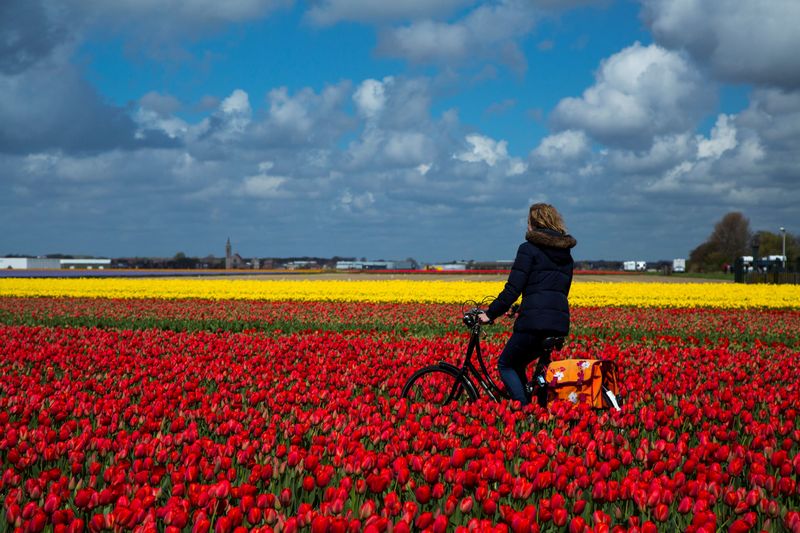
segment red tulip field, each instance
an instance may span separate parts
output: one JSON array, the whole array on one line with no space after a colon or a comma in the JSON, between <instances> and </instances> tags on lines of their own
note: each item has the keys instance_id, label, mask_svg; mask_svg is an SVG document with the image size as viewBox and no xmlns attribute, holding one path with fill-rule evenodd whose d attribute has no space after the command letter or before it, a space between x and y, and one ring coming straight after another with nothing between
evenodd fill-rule
<instances>
[{"instance_id":1,"label":"red tulip field","mask_svg":"<svg viewBox=\"0 0 800 533\"><path fill-rule=\"evenodd\" d=\"M215 531L386 531L641 532L800 531L800 310L607 307L575 307L570 338L555 358L609 359L617 363L622 411L597 410L559 400L544 408L483 399L438 408L399 399L403 383L415 370L443 359L459 365L470 333L460 323L461 306L452 304L0 297L0 531ZM504 319L488 329L483 343L491 368L512 328Z\"/></svg>"}]
</instances>

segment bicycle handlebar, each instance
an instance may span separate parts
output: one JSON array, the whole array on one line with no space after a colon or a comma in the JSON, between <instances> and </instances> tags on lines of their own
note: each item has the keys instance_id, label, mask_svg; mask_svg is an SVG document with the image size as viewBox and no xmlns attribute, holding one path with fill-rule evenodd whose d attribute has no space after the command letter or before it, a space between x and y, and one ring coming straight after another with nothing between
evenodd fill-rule
<instances>
[{"instance_id":1,"label":"bicycle handlebar","mask_svg":"<svg viewBox=\"0 0 800 533\"><path fill-rule=\"evenodd\" d=\"M464 313L462 320L467 327L471 329L478 325L484 325L478 317L480 314L485 312L485 310L478 307L473 307ZM512 318L515 316L519 308L519 304L513 304L506 316ZM486 324L493 324L495 320L491 320Z\"/></svg>"},{"instance_id":2,"label":"bicycle handlebar","mask_svg":"<svg viewBox=\"0 0 800 533\"><path fill-rule=\"evenodd\" d=\"M482 324L478 316L480 313L484 312L481 308L475 307L465 312L462 319L464 323L467 327L471 329L477 326Z\"/></svg>"},{"instance_id":3,"label":"bicycle handlebar","mask_svg":"<svg viewBox=\"0 0 800 533\"><path fill-rule=\"evenodd\" d=\"M463 316L462 319L465 325L470 329L484 325L478 317L479 314L486 311L480 306L486 306L494 299L490 296L485 297L479 302L472 300L465 302L465 306L469 304L474 305L468 310L463 312ZM514 318L518 311L520 306L514 303L506 314L507 318ZM495 320L491 320L486 324L493 324Z\"/></svg>"}]
</instances>

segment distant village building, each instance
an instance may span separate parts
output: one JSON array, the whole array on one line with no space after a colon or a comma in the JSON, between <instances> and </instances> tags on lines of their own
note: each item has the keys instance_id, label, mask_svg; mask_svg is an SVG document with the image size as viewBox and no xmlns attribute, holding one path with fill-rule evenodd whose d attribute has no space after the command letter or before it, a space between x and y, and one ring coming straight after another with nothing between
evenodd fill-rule
<instances>
[{"instance_id":1,"label":"distant village building","mask_svg":"<svg viewBox=\"0 0 800 533\"><path fill-rule=\"evenodd\" d=\"M335 265L336 270L408 270L413 269L413 265L411 261L406 260L402 261L337 261Z\"/></svg>"},{"instance_id":2,"label":"distant village building","mask_svg":"<svg viewBox=\"0 0 800 533\"><path fill-rule=\"evenodd\" d=\"M215 268L219 265L220 261L213 255L209 255L201 259L198 268L202 268L206 269L211 268Z\"/></svg>"},{"instance_id":3,"label":"distant village building","mask_svg":"<svg viewBox=\"0 0 800 533\"><path fill-rule=\"evenodd\" d=\"M100 269L111 268L112 259L89 258L71 259L58 258L24 257L0 257L0 269L4 270L11 269L27 270L52 269Z\"/></svg>"},{"instance_id":4,"label":"distant village building","mask_svg":"<svg viewBox=\"0 0 800 533\"><path fill-rule=\"evenodd\" d=\"M81 269L85 269L89 270L94 269L100 269L100 270L111 267L111 259L61 259L60 264L61 268L72 269L70 270Z\"/></svg>"},{"instance_id":5,"label":"distant village building","mask_svg":"<svg viewBox=\"0 0 800 533\"><path fill-rule=\"evenodd\" d=\"M319 263L315 261L311 260L293 260L295 261L290 261L284 264L284 268L291 270L306 269L319 269L320 267Z\"/></svg>"},{"instance_id":6,"label":"distant village building","mask_svg":"<svg viewBox=\"0 0 800 533\"><path fill-rule=\"evenodd\" d=\"M463 262L453 262L455 263L437 264L433 264L427 265L426 270L445 271L460 271L469 269L467 263Z\"/></svg>"},{"instance_id":7,"label":"distant village building","mask_svg":"<svg viewBox=\"0 0 800 533\"><path fill-rule=\"evenodd\" d=\"M232 246L229 237L226 243L225 252L225 269L238 269L251 268L256 269L260 268L260 262L258 258L255 258L250 262L239 255L241 254L232 252Z\"/></svg>"},{"instance_id":8,"label":"distant village building","mask_svg":"<svg viewBox=\"0 0 800 533\"><path fill-rule=\"evenodd\" d=\"M0 269L61 269L61 259L21 257L0 257Z\"/></svg>"},{"instance_id":9,"label":"distant village building","mask_svg":"<svg viewBox=\"0 0 800 533\"><path fill-rule=\"evenodd\" d=\"M467 266L468 270L510 270L513 264L513 260L496 260L494 261L471 261Z\"/></svg>"},{"instance_id":10,"label":"distant village building","mask_svg":"<svg viewBox=\"0 0 800 533\"><path fill-rule=\"evenodd\" d=\"M647 271L647 261L623 261L623 271Z\"/></svg>"}]
</instances>

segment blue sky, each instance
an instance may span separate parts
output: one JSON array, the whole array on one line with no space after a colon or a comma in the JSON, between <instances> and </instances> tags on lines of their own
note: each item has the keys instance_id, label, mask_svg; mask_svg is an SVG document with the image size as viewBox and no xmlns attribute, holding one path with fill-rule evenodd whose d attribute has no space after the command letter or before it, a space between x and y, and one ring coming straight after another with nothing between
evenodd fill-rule
<instances>
[{"instance_id":1,"label":"blue sky","mask_svg":"<svg viewBox=\"0 0 800 533\"><path fill-rule=\"evenodd\" d=\"M344 80L381 79L401 72L411 76L438 76L441 69L429 65L411 64L375 52L376 32L367 25L344 23L321 28L304 21L307 5L298 3L262 20L229 27L209 35L200 34L169 45L181 47L166 52L130 46L130 36L99 32L79 49L77 60L87 65L85 74L101 94L118 106L124 106L158 87L160 92L181 96L181 101L198 103L208 95L225 95L240 87L251 95L260 95L265 87L285 86L292 92L308 87L318 91L328 84ZM431 106L434 114L457 107L463 121L523 149L548 133L543 118L536 120L536 111L543 114L567 94L578 94L593 81L593 72L601 60L637 40L649 45L650 37L638 16L639 6L634 2L603 2L581 9L543 13L538 29L519 42L529 64L525 73L517 73L487 60L477 68L459 65L459 75ZM198 114L189 107L178 114L187 119L197 118ZM253 109L263 109L264 101L253 100ZM491 76L482 72L484 68L496 69ZM165 58L169 54L180 55L180 60ZM465 8L456 14L467 15L470 10ZM598 33L597 26L607 29Z\"/></svg>"},{"instance_id":2,"label":"blue sky","mask_svg":"<svg viewBox=\"0 0 800 533\"><path fill-rule=\"evenodd\" d=\"M800 231L800 54L800 39L791 22L800 19L800 4L794 1L584 0L447 0L386 3L363 0L279 0L181 1L7 0L0 7L0 223L15 229L0 236L0 253L67 253L121 256L222 255L228 236L243 256L333 255L428 261L511 258L523 235L527 205L540 200L558 206L578 243L576 259L668 259L685 256L707 236L727 211L742 211L755 229Z\"/></svg>"}]
</instances>

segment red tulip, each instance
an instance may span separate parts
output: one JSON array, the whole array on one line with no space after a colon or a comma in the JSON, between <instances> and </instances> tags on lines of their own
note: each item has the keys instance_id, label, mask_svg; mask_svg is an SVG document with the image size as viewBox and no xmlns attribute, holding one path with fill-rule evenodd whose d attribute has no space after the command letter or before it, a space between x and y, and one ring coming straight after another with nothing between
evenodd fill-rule
<instances>
[{"instance_id":1,"label":"red tulip","mask_svg":"<svg viewBox=\"0 0 800 533\"><path fill-rule=\"evenodd\" d=\"M423 505L427 504L430 501L431 495L430 487L426 485L420 485L415 491L415 495L417 502Z\"/></svg>"},{"instance_id":2,"label":"red tulip","mask_svg":"<svg viewBox=\"0 0 800 533\"><path fill-rule=\"evenodd\" d=\"M215 533L228 533L232 531L232 526L230 521L227 517L223 516L224 517L219 517L215 523L214 529Z\"/></svg>"},{"instance_id":3,"label":"red tulip","mask_svg":"<svg viewBox=\"0 0 800 533\"><path fill-rule=\"evenodd\" d=\"M466 462L466 454L463 449L458 448L453 450L450 460L450 465L455 468L459 468L463 467Z\"/></svg>"},{"instance_id":4,"label":"red tulip","mask_svg":"<svg viewBox=\"0 0 800 533\"><path fill-rule=\"evenodd\" d=\"M497 507L496 502L490 499L487 499L481 502L482 510L485 515L492 516L496 513Z\"/></svg>"},{"instance_id":5,"label":"red tulip","mask_svg":"<svg viewBox=\"0 0 800 533\"><path fill-rule=\"evenodd\" d=\"M359 517L363 520L372 516L376 513L376 505L372 500L368 500L362 504L359 511Z\"/></svg>"},{"instance_id":6,"label":"red tulip","mask_svg":"<svg viewBox=\"0 0 800 533\"><path fill-rule=\"evenodd\" d=\"M96 514L91 517L88 527L90 531L94 532L98 532L105 529L105 517L101 514Z\"/></svg>"},{"instance_id":7,"label":"red tulip","mask_svg":"<svg viewBox=\"0 0 800 533\"><path fill-rule=\"evenodd\" d=\"M555 525L559 527L563 527L567 522L568 514L566 509L562 508L557 508L552 511L552 518Z\"/></svg>"},{"instance_id":8,"label":"red tulip","mask_svg":"<svg viewBox=\"0 0 800 533\"><path fill-rule=\"evenodd\" d=\"M47 525L48 519L47 515L41 510L37 510L31 519L28 525L28 531L31 531L33 533L38 533L42 531L45 527Z\"/></svg>"},{"instance_id":9,"label":"red tulip","mask_svg":"<svg viewBox=\"0 0 800 533\"><path fill-rule=\"evenodd\" d=\"M595 510L592 515L592 519L595 525L600 524L604 524L611 525L611 517L606 513L601 510Z\"/></svg>"},{"instance_id":10,"label":"red tulip","mask_svg":"<svg viewBox=\"0 0 800 533\"><path fill-rule=\"evenodd\" d=\"M664 504L658 504L655 508L653 514L654 518L659 522L665 522L669 517L669 507Z\"/></svg>"},{"instance_id":11,"label":"red tulip","mask_svg":"<svg viewBox=\"0 0 800 533\"><path fill-rule=\"evenodd\" d=\"M642 533L655 533L659 532L657 527L654 523L650 521L647 521L642 524Z\"/></svg>"},{"instance_id":12,"label":"red tulip","mask_svg":"<svg viewBox=\"0 0 800 533\"><path fill-rule=\"evenodd\" d=\"M387 474L371 474L366 478L367 485L370 491L374 493L382 493L389 485L391 481L391 477Z\"/></svg>"},{"instance_id":13,"label":"red tulip","mask_svg":"<svg viewBox=\"0 0 800 533\"><path fill-rule=\"evenodd\" d=\"M94 491L90 489L81 489L76 492L74 499L74 505L80 509L88 509L93 495Z\"/></svg>"},{"instance_id":14,"label":"red tulip","mask_svg":"<svg viewBox=\"0 0 800 533\"><path fill-rule=\"evenodd\" d=\"M572 518L569 523L568 530L569 528L569 533L582 533L590 528L588 526L583 518L579 516Z\"/></svg>"},{"instance_id":15,"label":"red tulip","mask_svg":"<svg viewBox=\"0 0 800 533\"><path fill-rule=\"evenodd\" d=\"M429 512L426 512L421 514L417 517L415 521L415 525L417 529L423 530L431 526L434 520L433 514Z\"/></svg>"},{"instance_id":16,"label":"red tulip","mask_svg":"<svg viewBox=\"0 0 800 533\"><path fill-rule=\"evenodd\" d=\"M751 525L742 519L738 519L731 523L729 529L729 533L745 533L751 530Z\"/></svg>"},{"instance_id":17,"label":"red tulip","mask_svg":"<svg viewBox=\"0 0 800 533\"><path fill-rule=\"evenodd\" d=\"M448 519L446 515L441 514L436 517L433 522L432 529L434 533L444 533L447 531L448 523Z\"/></svg>"},{"instance_id":18,"label":"red tulip","mask_svg":"<svg viewBox=\"0 0 800 533\"><path fill-rule=\"evenodd\" d=\"M784 524L794 533L800 530L800 512L796 511L790 511L785 514L784 520Z\"/></svg>"},{"instance_id":19,"label":"red tulip","mask_svg":"<svg viewBox=\"0 0 800 533\"><path fill-rule=\"evenodd\" d=\"M331 521L329 517L317 515L312 521L311 525L311 529L312 533L326 533L330 527Z\"/></svg>"},{"instance_id":20,"label":"red tulip","mask_svg":"<svg viewBox=\"0 0 800 533\"><path fill-rule=\"evenodd\" d=\"M68 533L76 533L84 531L85 527L85 522L81 519L77 518L71 522L68 526Z\"/></svg>"},{"instance_id":21,"label":"red tulip","mask_svg":"<svg viewBox=\"0 0 800 533\"><path fill-rule=\"evenodd\" d=\"M411 530L409 526L405 521L402 520L394 524L393 528L393 532L396 533L410 533Z\"/></svg>"}]
</instances>

